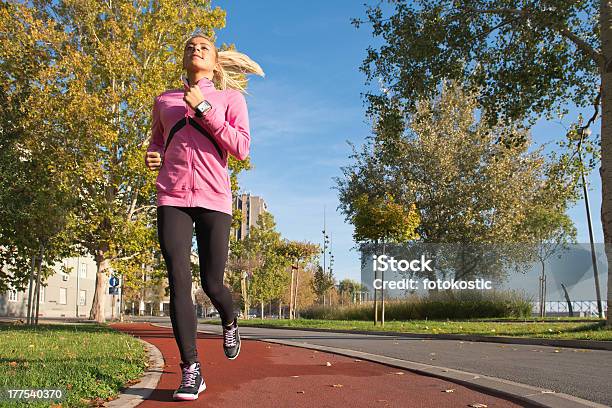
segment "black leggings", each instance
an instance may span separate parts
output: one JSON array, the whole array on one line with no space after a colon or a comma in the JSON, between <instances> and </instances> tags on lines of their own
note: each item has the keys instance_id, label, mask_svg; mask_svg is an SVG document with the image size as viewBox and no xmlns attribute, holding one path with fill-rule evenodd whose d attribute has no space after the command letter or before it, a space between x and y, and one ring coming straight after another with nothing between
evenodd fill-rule
<instances>
[{"instance_id":1,"label":"black leggings","mask_svg":"<svg viewBox=\"0 0 612 408\"><path fill-rule=\"evenodd\" d=\"M194 221L195 225L202 287L219 313L224 325L229 325L235 317L231 292L223 283L224 271L228 255L229 236L232 216L226 213L199 207L158 206L157 211L157 222L158 236L162 253L167 267L170 291L170 315L174 334L183 363L198 361L196 342L197 319L191 293L192 285L191 260L191 251Z\"/></svg>"}]
</instances>

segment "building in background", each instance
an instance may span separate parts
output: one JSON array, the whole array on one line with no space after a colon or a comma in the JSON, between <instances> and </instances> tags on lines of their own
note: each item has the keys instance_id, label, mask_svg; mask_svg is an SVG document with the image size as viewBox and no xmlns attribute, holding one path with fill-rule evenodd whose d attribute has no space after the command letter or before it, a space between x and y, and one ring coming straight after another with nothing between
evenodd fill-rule
<instances>
[{"instance_id":1,"label":"building in background","mask_svg":"<svg viewBox=\"0 0 612 408\"><path fill-rule=\"evenodd\" d=\"M233 237L238 240L242 240L248 236L250 228L256 224L259 217L263 212L267 211L267 205L262 197L252 195L249 193L242 193L235 198L234 203L234 208L239 210L242 215L242 221L240 226L232 230Z\"/></svg>"},{"instance_id":2,"label":"building in background","mask_svg":"<svg viewBox=\"0 0 612 408\"><path fill-rule=\"evenodd\" d=\"M97 266L92 256L80 256L82 257L67 258L53 267L55 273L44 282L40 292L39 317L60 318L89 318L95 289ZM137 299L123 299L123 309L125 314L148 316L167 316L169 312L169 294L164 293L168 283L167 278L162 280L160 284L144 288ZM12 290L5 293L0 293L0 317L14 317L27 319L28 288L22 291ZM109 282L106 282L105 316L107 320L119 317L121 306L121 285L116 295L109 294ZM192 287L192 300L196 291L200 286L200 281L194 279ZM194 264L198 264L197 253L191 253L191 260ZM147 283L149 276L143 271L143 281ZM35 289L32 288L32 302L35 303ZM62 272L62 264L64 268L68 273Z\"/></svg>"},{"instance_id":3,"label":"building in background","mask_svg":"<svg viewBox=\"0 0 612 408\"><path fill-rule=\"evenodd\" d=\"M67 258L52 267L57 272L49 277L40 290L39 317L65 318L88 318L91 309L95 288L97 266L92 256L82 256L80 257ZM5 293L0 293L0 316L18 317L27 318L28 288L23 291L12 290ZM106 317L110 319L113 314L113 296L106 292L105 313ZM119 303L116 296L115 301L115 316L117 316ZM32 292L33 302L35 302L35 288ZM62 264L64 268L68 273L62 272Z\"/></svg>"}]
</instances>

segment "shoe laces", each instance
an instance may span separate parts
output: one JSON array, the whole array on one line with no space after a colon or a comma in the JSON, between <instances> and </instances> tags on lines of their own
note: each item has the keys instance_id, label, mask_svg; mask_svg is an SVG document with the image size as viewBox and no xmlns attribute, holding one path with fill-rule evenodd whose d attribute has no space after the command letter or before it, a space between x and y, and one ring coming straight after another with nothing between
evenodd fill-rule
<instances>
[{"instance_id":1,"label":"shoe laces","mask_svg":"<svg viewBox=\"0 0 612 408\"><path fill-rule=\"evenodd\" d=\"M237 326L232 323L231 327L229 327L223 326L224 340L224 346L229 348L232 347L236 346L237 342L237 335L236 337L237 330Z\"/></svg>"},{"instance_id":2,"label":"shoe laces","mask_svg":"<svg viewBox=\"0 0 612 408\"><path fill-rule=\"evenodd\" d=\"M191 365L185 364L182 368L182 378L181 387L195 387L195 383L199 367L197 363L192 363Z\"/></svg>"}]
</instances>

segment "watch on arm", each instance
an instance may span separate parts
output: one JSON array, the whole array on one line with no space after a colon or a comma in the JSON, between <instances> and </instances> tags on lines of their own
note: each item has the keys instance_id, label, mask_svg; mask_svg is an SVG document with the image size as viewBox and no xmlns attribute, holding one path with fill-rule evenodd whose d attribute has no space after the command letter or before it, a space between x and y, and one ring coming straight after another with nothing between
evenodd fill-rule
<instances>
[{"instance_id":1,"label":"watch on arm","mask_svg":"<svg viewBox=\"0 0 612 408\"><path fill-rule=\"evenodd\" d=\"M203 117L212 107L210 103L206 100L204 100L198 104L195 109L195 115L198 117Z\"/></svg>"}]
</instances>

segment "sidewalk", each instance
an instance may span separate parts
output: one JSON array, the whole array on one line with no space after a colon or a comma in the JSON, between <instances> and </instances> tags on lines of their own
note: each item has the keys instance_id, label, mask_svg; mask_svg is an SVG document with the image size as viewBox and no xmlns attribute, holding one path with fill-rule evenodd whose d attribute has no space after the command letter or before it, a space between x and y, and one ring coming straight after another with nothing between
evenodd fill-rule
<instances>
[{"instance_id":1,"label":"sidewalk","mask_svg":"<svg viewBox=\"0 0 612 408\"><path fill-rule=\"evenodd\" d=\"M517 407L521 405L475 391L457 384L374 363L328 353L283 345L243 339L240 356L234 361L227 360L223 352L221 337L210 334L198 333L197 347L207 388L195 402L180 402L181 406L216 407L229 407L248 406L253 408L264 407L329 407L348 406L352 408L369 407L467 407L471 405L493 407ZM161 352L165 361L165 368L156 389L146 401L140 404L139 408L174 406L179 402L172 401L172 393L180 382L179 353L171 329L154 326L148 323L113 323L111 327L138 337L156 346Z\"/></svg>"}]
</instances>

